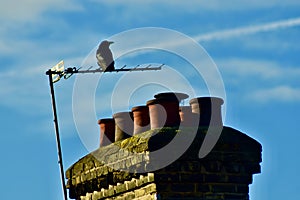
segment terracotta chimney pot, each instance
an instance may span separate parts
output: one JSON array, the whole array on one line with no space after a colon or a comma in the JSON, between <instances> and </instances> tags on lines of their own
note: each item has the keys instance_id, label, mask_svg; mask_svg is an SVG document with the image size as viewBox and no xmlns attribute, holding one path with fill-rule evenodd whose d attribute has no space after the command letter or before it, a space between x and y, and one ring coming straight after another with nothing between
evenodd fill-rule
<instances>
[{"instance_id":1,"label":"terracotta chimney pot","mask_svg":"<svg viewBox=\"0 0 300 200\"><path fill-rule=\"evenodd\" d=\"M199 98L194 98L190 100L190 104L192 109L192 112L195 113L200 114L200 117L199 126L210 126L208 125L215 126L223 126L221 111L221 106L224 102L223 99L216 97L197 97Z\"/></svg>"},{"instance_id":2,"label":"terracotta chimney pot","mask_svg":"<svg viewBox=\"0 0 300 200\"><path fill-rule=\"evenodd\" d=\"M183 99L187 98L189 96L183 93L176 93L168 92L166 93L160 93L154 96L156 98L151 100L147 101L147 105L149 109L150 121L150 125L152 130L153 129L165 127L175 127L180 125L179 106L179 102Z\"/></svg>"},{"instance_id":3,"label":"terracotta chimney pot","mask_svg":"<svg viewBox=\"0 0 300 200\"><path fill-rule=\"evenodd\" d=\"M98 123L100 127L100 147L102 147L110 144L114 142L115 140L115 123L114 119L110 118L106 118L98 120Z\"/></svg>"},{"instance_id":4,"label":"terracotta chimney pot","mask_svg":"<svg viewBox=\"0 0 300 200\"><path fill-rule=\"evenodd\" d=\"M200 116L198 113L193 113L191 107L192 106L180 106L179 111L181 122L180 126L198 126L198 124Z\"/></svg>"},{"instance_id":5,"label":"terracotta chimney pot","mask_svg":"<svg viewBox=\"0 0 300 200\"><path fill-rule=\"evenodd\" d=\"M113 117L115 121L115 142L131 137L133 134L133 121L132 112L118 112L113 115Z\"/></svg>"},{"instance_id":6,"label":"terracotta chimney pot","mask_svg":"<svg viewBox=\"0 0 300 200\"><path fill-rule=\"evenodd\" d=\"M133 135L144 132L150 130L150 125L149 108L146 106L135 106L137 107L133 107L132 110L134 122L134 128Z\"/></svg>"}]
</instances>

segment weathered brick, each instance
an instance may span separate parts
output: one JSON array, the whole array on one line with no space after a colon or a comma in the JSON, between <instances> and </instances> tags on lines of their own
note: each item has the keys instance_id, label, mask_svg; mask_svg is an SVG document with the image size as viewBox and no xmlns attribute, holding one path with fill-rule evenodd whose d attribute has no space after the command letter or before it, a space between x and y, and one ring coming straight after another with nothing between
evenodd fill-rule
<instances>
[{"instance_id":1,"label":"weathered brick","mask_svg":"<svg viewBox=\"0 0 300 200\"><path fill-rule=\"evenodd\" d=\"M168 172L180 172L181 170L181 163L175 162L171 164L164 169Z\"/></svg>"},{"instance_id":2,"label":"weathered brick","mask_svg":"<svg viewBox=\"0 0 300 200\"><path fill-rule=\"evenodd\" d=\"M84 165L85 167L85 169L83 170L87 171L91 169L95 168L95 164L94 159L92 159Z\"/></svg>"},{"instance_id":3,"label":"weathered brick","mask_svg":"<svg viewBox=\"0 0 300 200\"><path fill-rule=\"evenodd\" d=\"M76 176L75 179L76 181L76 185L81 183L81 174L80 176Z\"/></svg>"},{"instance_id":4,"label":"weathered brick","mask_svg":"<svg viewBox=\"0 0 300 200\"><path fill-rule=\"evenodd\" d=\"M249 192L249 188L248 184L246 185L238 185L237 188L237 192L240 193L248 194Z\"/></svg>"},{"instance_id":5,"label":"weathered brick","mask_svg":"<svg viewBox=\"0 0 300 200\"><path fill-rule=\"evenodd\" d=\"M92 175L90 175L90 179L95 179L97 176L96 168L94 169L92 169L88 172Z\"/></svg>"},{"instance_id":6,"label":"weathered brick","mask_svg":"<svg viewBox=\"0 0 300 200\"><path fill-rule=\"evenodd\" d=\"M206 161L208 162L203 162L203 165L206 171L209 172L220 172L222 168L222 163L219 161Z\"/></svg>"},{"instance_id":7,"label":"weathered brick","mask_svg":"<svg viewBox=\"0 0 300 200\"><path fill-rule=\"evenodd\" d=\"M198 192L202 192L200 193L205 192L209 192L210 190L210 188L208 184L196 184L196 194Z\"/></svg>"},{"instance_id":8,"label":"weathered brick","mask_svg":"<svg viewBox=\"0 0 300 200\"><path fill-rule=\"evenodd\" d=\"M148 173L147 176L148 178L148 182L153 182L154 180L154 176L155 178L154 173Z\"/></svg>"},{"instance_id":9,"label":"weathered brick","mask_svg":"<svg viewBox=\"0 0 300 200\"><path fill-rule=\"evenodd\" d=\"M247 163L246 165L245 163L244 169L245 167L245 172L250 174L254 174L259 173L261 172L261 168L259 164L260 163Z\"/></svg>"},{"instance_id":10,"label":"weathered brick","mask_svg":"<svg viewBox=\"0 0 300 200\"><path fill-rule=\"evenodd\" d=\"M88 181L92 179L91 175L90 170L84 173L85 175L85 180Z\"/></svg>"},{"instance_id":11,"label":"weathered brick","mask_svg":"<svg viewBox=\"0 0 300 200\"><path fill-rule=\"evenodd\" d=\"M231 173L239 173L240 171L240 164L236 163L226 163L224 166L224 167L226 171L226 172Z\"/></svg>"},{"instance_id":12,"label":"weathered brick","mask_svg":"<svg viewBox=\"0 0 300 200\"><path fill-rule=\"evenodd\" d=\"M179 180L182 182L191 182L200 183L204 181L204 176L203 174L193 173L180 173L179 176Z\"/></svg>"},{"instance_id":13,"label":"weathered brick","mask_svg":"<svg viewBox=\"0 0 300 200\"><path fill-rule=\"evenodd\" d=\"M181 162L181 170L179 171L194 172L199 172L201 169L201 163L198 161L184 161L186 162Z\"/></svg>"},{"instance_id":14,"label":"weathered brick","mask_svg":"<svg viewBox=\"0 0 300 200\"><path fill-rule=\"evenodd\" d=\"M86 196L83 197L84 200L92 200L92 193L87 193Z\"/></svg>"},{"instance_id":15,"label":"weathered brick","mask_svg":"<svg viewBox=\"0 0 300 200\"><path fill-rule=\"evenodd\" d=\"M157 191L161 192L164 191L171 191L171 185L172 184L168 183L161 182L156 185L157 189Z\"/></svg>"},{"instance_id":16,"label":"weathered brick","mask_svg":"<svg viewBox=\"0 0 300 200\"><path fill-rule=\"evenodd\" d=\"M223 183L228 181L228 177L224 174L205 174L204 177L204 182L210 183L214 182L219 183Z\"/></svg>"},{"instance_id":17,"label":"weathered brick","mask_svg":"<svg viewBox=\"0 0 300 200\"><path fill-rule=\"evenodd\" d=\"M96 192L93 192L92 196L92 200L97 200L101 198L100 192L94 191Z\"/></svg>"},{"instance_id":18,"label":"weathered brick","mask_svg":"<svg viewBox=\"0 0 300 200\"><path fill-rule=\"evenodd\" d=\"M116 169L126 169L127 168L126 165L126 161L124 160L120 161L118 163L118 168Z\"/></svg>"},{"instance_id":19,"label":"weathered brick","mask_svg":"<svg viewBox=\"0 0 300 200\"><path fill-rule=\"evenodd\" d=\"M153 195L148 194L148 195L143 196L136 199L137 200L156 200L157 198Z\"/></svg>"},{"instance_id":20,"label":"weathered brick","mask_svg":"<svg viewBox=\"0 0 300 200\"><path fill-rule=\"evenodd\" d=\"M127 158L125 161L126 168L128 168L132 166L131 158Z\"/></svg>"},{"instance_id":21,"label":"weathered brick","mask_svg":"<svg viewBox=\"0 0 300 200\"><path fill-rule=\"evenodd\" d=\"M121 193L126 191L126 185L124 184L119 183L119 185L118 183L116 187L115 185L115 190L116 194Z\"/></svg>"},{"instance_id":22,"label":"weathered brick","mask_svg":"<svg viewBox=\"0 0 300 200\"><path fill-rule=\"evenodd\" d=\"M137 187L136 183L136 179L132 179L132 180L125 183L126 185L127 190L131 190Z\"/></svg>"},{"instance_id":23,"label":"weathered brick","mask_svg":"<svg viewBox=\"0 0 300 200\"><path fill-rule=\"evenodd\" d=\"M124 194L124 200L131 200L135 198L135 193L133 192L126 192L128 193Z\"/></svg>"},{"instance_id":24,"label":"weathered brick","mask_svg":"<svg viewBox=\"0 0 300 200\"><path fill-rule=\"evenodd\" d=\"M109 170L108 166L103 166L102 171L102 175L104 175L108 174Z\"/></svg>"},{"instance_id":25,"label":"weathered brick","mask_svg":"<svg viewBox=\"0 0 300 200\"><path fill-rule=\"evenodd\" d=\"M178 182L179 180L179 174L177 173L162 173L155 175L155 180L159 182Z\"/></svg>"},{"instance_id":26,"label":"weathered brick","mask_svg":"<svg viewBox=\"0 0 300 200\"><path fill-rule=\"evenodd\" d=\"M228 182L235 183L243 183L247 184L245 183L249 184L252 183L252 175L232 175L228 176Z\"/></svg>"},{"instance_id":27,"label":"weathered brick","mask_svg":"<svg viewBox=\"0 0 300 200\"><path fill-rule=\"evenodd\" d=\"M182 192L194 192L195 190L195 184L193 183L175 183L171 185L171 191Z\"/></svg>"},{"instance_id":28,"label":"weathered brick","mask_svg":"<svg viewBox=\"0 0 300 200\"><path fill-rule=\"evenodd\" d=\"M145 189L143 188L139 189L138 189L134 191L135 193L135 197L140 197L144 195L145 193Z\"/></svg>"},{"instance_id":29,"label":"weathered brick","mask_svg":"<svg viewBox=\"0 0 300 200\"><path fill-rule=\"evenodd\" d=\"M107 161L108 163L112 163L118 160L118 153L113 153L115 154L112 154L107 157Z\"/></svg>"},{"instance_id":30,"label":"weathered brick","mask_svg":"<svg viewBox=\"0 0 300 200\"><path fill-rule=\"evenodd\" d=\"M77 184L76 179L77 178L72 178L71 180L71 184L74 185L76 185Z\"/></svg>"},{"instance_id":31,"label":"weathered brick","mask_svg":"<svg viewBox=\"0 0 300 200\"><path fill-rule=\"evenodd\" d=\"M146 194L150 194L156 192L156 184L152 183L153 184L150 184L144 187L145 188L145 192Z\"/></svg>"},{"instance_id":32,"label":"weathered brick","mask_svg":"<svg viewBox=\"0 0 300 200\"><path fill-rule=\"evenodd\" d=\"M183 200L181 199L190 200L205 200L204 197L203 193L187 192L161 192L163 193L158 193L157 196L158 196L157 199L175 200Z\"/></svg>"},{"instance_id":33,"label":"weathered brick","mask_svg":"<svg viewBox=\"0 0 300 200\"><path fill-rule=\"evenodd\" d=\"M224 194L224 200L249 200L249 198L248 194Z\"/></svg>"},{"instance_id":34,"label":"weathered brick","mask_svg":"<svg viewBox=\"0 0 300 200\"><path fill-rule=\"evenodd\" d=\"M236 185L232 184L214 184L210 187L212 188L212 192L218 193L222 192L227 193L225 192L232 193L236 192Z\"/></svg>"},{"instance_id":35,"label":"weathered brick","mask_svg":"<svg viewBox=\"0 0 300 200\"><path fill-rule=\"evenodd\" d=\"M115 190L114 186L110 185L109 184L109 188L107 190L107 196L113 196L115 194Z\"/></svg>"},{"instance_id":36,"label":"weathered brick","mask_svg":"<svg viewBox=\"0 0 300 200\"><path fill-rule=\"evenodd\" d=\"M223 200L224 199L224 195L222 194L220 194L208 193L204 195L204 199L207 200L221 200L222 199Z\"/></svg>"}]
</instances>

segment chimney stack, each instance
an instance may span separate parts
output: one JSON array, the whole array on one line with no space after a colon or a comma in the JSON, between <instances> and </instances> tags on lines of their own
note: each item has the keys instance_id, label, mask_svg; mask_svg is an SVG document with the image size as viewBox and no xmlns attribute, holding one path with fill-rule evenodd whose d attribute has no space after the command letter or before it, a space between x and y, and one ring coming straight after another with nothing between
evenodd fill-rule
<instances>
[{"instance_id":1,"label":"chimney stack","mask_svg":"<svg viewBox=\"0 0 300 200\"><path fill-rule=\"evenodd\" d=\"M260 173L260 169L262 147L260 143L240 131L223 125L221 113L222 99L215 97L198 97L190 100L190 106L179 106L179 102L189 96L182 93L162 93L155 95L155 99L148 101L146 106L137 106L132 108L132 112L120 112L113 115L113 119L102 119L98 121L101 128L101 135L100 146L104 146L113 141L114 135L116 143L96 150L80 159L67 170L66 175L68 182L69 195L71 199L92 200L118 199L123 200L131 199L140 200L152 199L167 200L179 200L183 199L190 200L249 200L249 186L253 181L253 175ZM222 126L221 133L216 144L205 157L199 157L199 152L208 135L209 126ZM168 163L160 168L155 168L157 163L162 164L172 155L177 155L179 144L181 148L187 138L193 140L184 152L178 155L172 163ZM181 137L176 143L172 143L175 137ZM151 128L160 130L147 131ZM173 127L163 129L163 127Z\"/></svg>"}]
</instances>

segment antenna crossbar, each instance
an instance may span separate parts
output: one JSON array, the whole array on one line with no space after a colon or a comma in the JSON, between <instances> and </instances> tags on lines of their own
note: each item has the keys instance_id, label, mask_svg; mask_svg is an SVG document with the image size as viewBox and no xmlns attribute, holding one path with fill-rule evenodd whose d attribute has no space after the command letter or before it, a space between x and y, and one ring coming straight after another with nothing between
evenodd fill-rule
<instances>
[{"instance_id":1,"label":"antenna crossbar","mask_svg":"<svg viewBox=\"0 0 300 200\"><path fill-rule=\"evenodd\" d=\"M49 70L45 73L48 75L57 75L61 77L65 76L64 77L65 79L69 78L72 74L77 74L96 73L100 73L115 72L119 72L130 71L128 72L135 71L150 71L161 70L163 65L165 64L162 64L156 67L151 67L152 65L150 64L145 67L140 67L140 65L138 65L133 68L125 68L126 66L125 64L122 68L116 69L109 71L104 71L100 68L96 69L91 69L93 68L92 66L90 67L86 70L80 70L75 67L69 67L62 71Z\"/></svg>"}]
</instances>

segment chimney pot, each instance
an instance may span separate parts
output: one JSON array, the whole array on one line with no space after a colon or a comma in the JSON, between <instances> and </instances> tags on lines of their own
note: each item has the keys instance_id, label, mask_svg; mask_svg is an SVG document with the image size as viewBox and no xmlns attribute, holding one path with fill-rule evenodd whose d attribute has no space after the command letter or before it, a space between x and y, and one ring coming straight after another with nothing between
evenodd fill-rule
<instances>
[{"instance_id":1,"label":"chimney pot","mask_svg":"<svg viewBox=\"0 0 300 200\"><path fill-rule=\"evenodd\" d=\"M180 125L179 106L179 102L184 99L188 97L189 96L183 93L176 93L168 92L166 93L160 93L154 96L156 98L151 100L147 101L147 105L149 109L150 121L151 130L152 129L166 127L175 127Z\"/></svg>"},{"instance_id":2,"label":"chimney pot","mask_svg":"<svg viewBox=\"0 0 300 200\"><path fill-rule=\"evenodd\" d=\"M133 119L132 112L118 112L113 115L113 117L115 121L115 142L118 141L131 137L133 134Z\"/></svg>"},{"instance_id":3,"label":"chimney pot","mask_svg":"<svg viewBox=\"0 0 300 200\"><path fill-rule=\"evenodd\" d=\"M176 101L180 102L180 101L189 97L188 95L184 93L174 92L166 92L162 93L159 93L153 96L157 99L167 99Z\"/></svg>"},{"instance_id":4,"label":"chimney pot","mask_svg":"<svg viewBox=\"0 0 300 200\"><path fill-rule=\"evenodd\" d=\"M100 127L100 147L102 147L110 144L114 142L115 140L115 123L114 119L110 118L106 118L98 120L98 123Z\"/></svg>"},{"instance_id":5,"label":"chimney pot","mask_svg":"<svg viewBox=\"0 0 300 200\"><path fill-rule=\"evenodd\" d=\"M132 108L133 117L134 121L134 128L133 135L144 132L150 130L150 125L149 108L146 106L136 106Z\"/></svg>"},{"instance_id":6,"label":"chimney pot","mask_svg":"<svg viewBox=\"0 0 300 200\"><path fill-rule=\"evenodd\" d=\"M221 106L224 102L223 99L216 97L197 97L199 98L194 98L190 100L190 104L192 109L192 112L195 113L200 114L200 117L199 126L223 126L222 119L221 110Z\"/></svg>"},{"instance_id":7,"label":"chimney pot","mask_svg":"<svg viewBox=\"0 0 300 200\"><path fill-rule=\"evenodd\" d=\"M180 117L181 121L181 126L198 126L198 123L200 116L198 113L193 113L191 107L192 106L181 106L179 110Z\"/></svg>"}]
</instances>

